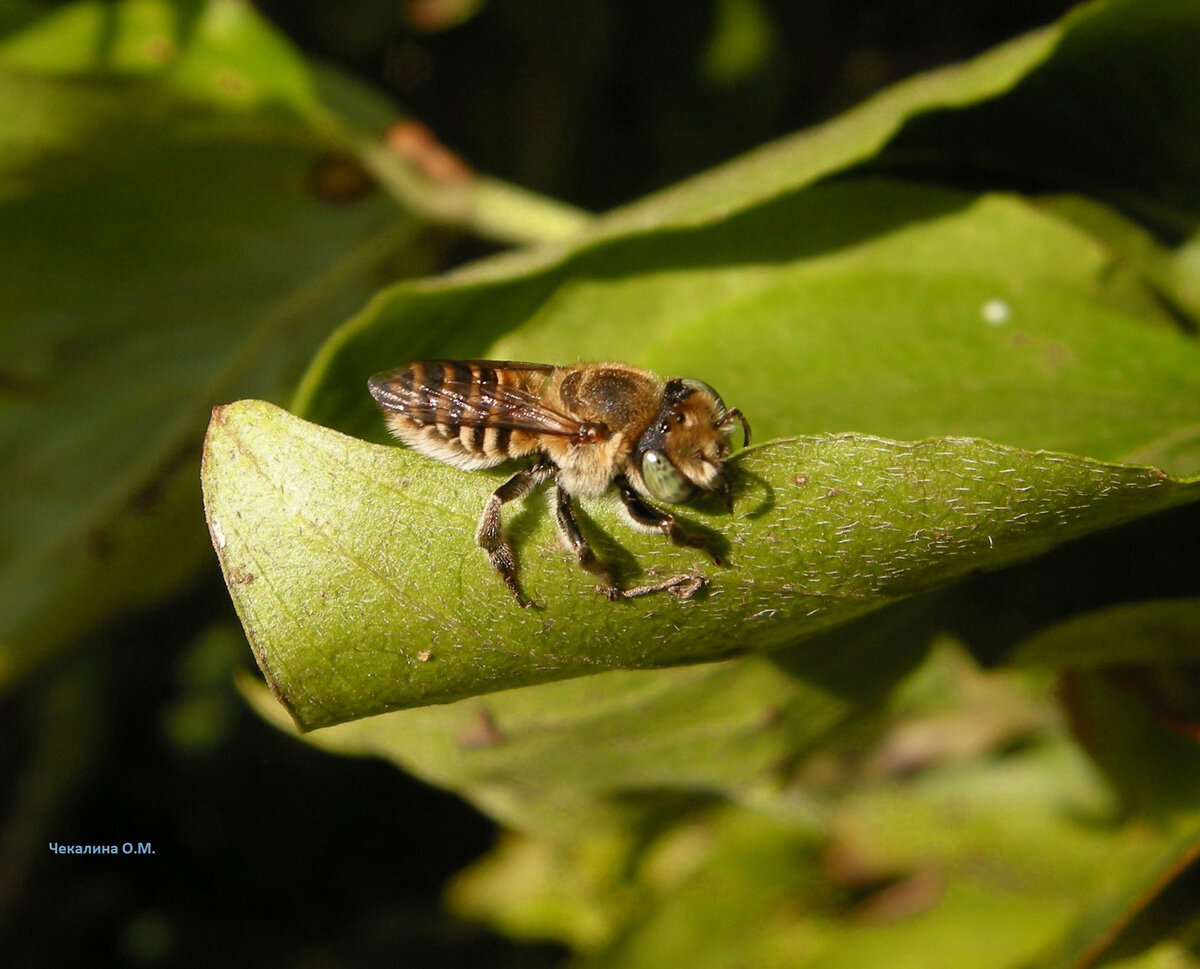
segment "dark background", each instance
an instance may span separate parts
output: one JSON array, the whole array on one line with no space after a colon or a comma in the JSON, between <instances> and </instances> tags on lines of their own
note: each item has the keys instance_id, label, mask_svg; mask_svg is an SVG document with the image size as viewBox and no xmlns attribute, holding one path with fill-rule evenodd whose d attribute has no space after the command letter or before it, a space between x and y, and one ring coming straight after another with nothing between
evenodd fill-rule
<instances>
[{"instance_id":1,"label":"dark background","mask_svg":"<svg viewBox=\"0 0 1200 969\"><path fill-rule=\"evenodd\" d=\"M496 833L490 822L450 795L424 786L379 761L333 758L279 733L248 711L231 685L230 669L253 666L214 562L185 598L92 635L29 689L0 700L0 772L4 810L0 839L0 922L5 964L13 966L249 964L299 966L551 966L563 962L563 949L517 945L442 915L439 892L444 881L489 848ZM1060 16L1072 4L1058 0L950 0L802 2L762 0L758 51L715 64L709 53L722 11L739 5L701 0L492 0L456 27L438 18L444 4L395 0L262 0L258 7L307 51L383 90L479 170L596 212L633 199L772 139L826 119L902 76L972 55ZM45 833L59 844L153 843L153 856L62 856L47 851Z\"/></svg>"}]
</instances>

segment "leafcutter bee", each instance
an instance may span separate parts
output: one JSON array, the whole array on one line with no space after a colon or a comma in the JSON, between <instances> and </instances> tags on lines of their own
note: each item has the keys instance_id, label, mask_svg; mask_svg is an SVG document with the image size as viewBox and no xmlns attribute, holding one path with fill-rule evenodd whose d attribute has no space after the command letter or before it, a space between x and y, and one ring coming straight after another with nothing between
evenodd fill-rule
<instances>
[{"instance_id":1,"label":"leafcutter bee","mask_svg":"<svg viewBox=\"0 0 1200 969\"><path fill-rule=\"evenodd\" d=\"M415 362L370 378L369 389L383 411L390 432L417 452L465 470L483 469L521 458L530 462L488 496L475 538L522 607L531 605L520 586L513 551L502 531L501 507L549 481L555 481L552 505L560 541L575 553L581 565L601 578L600 589L611 601L665 590L693 592L703 581L694 576L680 576L625 590L597 560L578 526L572 504L573 496L597 496L613 488L634 527L666 535L674 544L702 548L720 565L720 557L703 541L681 529L672 515L650 504L647 498L676 505L703 494L716 494L731 507L731 494L725 468L735 424L740 423L747 445L751 427L739 409L728 409L711 385L696 379L665 378L618 362L588 363L565 366L489 360L437 360Z\"/></svg>"}]
</instances>

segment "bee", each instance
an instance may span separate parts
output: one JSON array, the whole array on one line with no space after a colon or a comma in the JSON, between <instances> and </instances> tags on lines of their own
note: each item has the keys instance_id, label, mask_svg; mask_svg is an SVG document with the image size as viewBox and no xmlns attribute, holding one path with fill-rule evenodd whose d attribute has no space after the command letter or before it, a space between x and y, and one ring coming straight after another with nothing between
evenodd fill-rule
<instances>
[{"instance_id":1,"label":"bee","mask_svg":"<svg viewBox=\"0 0 1200 969\"><path fill-rule=\"evenodd\" d=\"M749 445L750 425L739 409L728 409L719 394L708 384L696 379L665 378L618 362L584 363L568 366L490 360L439 360L416 362L370 377L369 390L384 414L389 432L419 453L465 470L487 469L511 460L526 459L528 463L488 496L474 537L522 608L532 604L520 587L513 551L502 531L501 507L553 480L552 506L559 539L584 568L601 578L600 590L610 601L667 590L686 595L704 584L693 575L623 590L607 568L598 562L578 526L573 508L574 496L598 496L613 488L633 527L663 534L675 545L701 548L719 565L720 557L702 540L684 531L672 516L649 501L679 504L703 494L716 495L733 507L725 466L736 422Z\"/></svg>"}]
</instances>

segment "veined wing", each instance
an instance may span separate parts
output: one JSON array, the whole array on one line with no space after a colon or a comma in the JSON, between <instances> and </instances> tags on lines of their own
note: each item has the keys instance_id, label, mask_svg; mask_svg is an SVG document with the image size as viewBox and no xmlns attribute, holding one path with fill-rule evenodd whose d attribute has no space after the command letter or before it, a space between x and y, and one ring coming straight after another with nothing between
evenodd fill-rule
<instances>
[{"instance_id":1,"label":"veined wing","mask_svg":"<svg viewBox=\"0 0 1200 969\"><path fill-rule=\"evenodd\" d=\"M435 424L448 429L483 427L524 431L568 438L579 443L592 443L608 436L607 430L592 422L583 422L545 404L535 388L558 368L551 365L509 361L470 360L414 361L400 368L373 376L369 382L370 392L384 411L399 412L421 426ZM541 375L542 381L529 379L531 374Z\"/></svg>"}]
</instances>

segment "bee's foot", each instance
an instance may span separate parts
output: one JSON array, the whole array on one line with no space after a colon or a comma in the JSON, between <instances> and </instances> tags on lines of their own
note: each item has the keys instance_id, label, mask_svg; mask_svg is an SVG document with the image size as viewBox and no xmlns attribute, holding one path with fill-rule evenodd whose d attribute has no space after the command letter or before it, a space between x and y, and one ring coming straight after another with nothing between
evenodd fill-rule
<instances>
[{"instance_id":1,"label":"bee's foot","mask_svg":"<svg viewBox=\"0 0 1200 969\"><path fill-rule=\"evenodd\" d=\"M666 591L682 599L690 599L700 592L707 584L707 580L704 576L695 574L680 574L660 581L625 589L614 586L601 586L597 588L610 602L622 599L631 599Z\"/></svg>"},{"instance_id":2,"label":"bee's foot","mask_svg":"<svg viewBox=\"0 0 1200 969\"><path fill-rule=\"evenodd\" d=\"M505 582L520 608L529 609L536 605L535 601L526 596L518 585L514 582Z\"/></svg>"},{"instance_id":3,"label":"bee's foot","mask_svg":"<svg viewBox=\"0 0 1200 969\"><path fill-rule=\"evenodd\" d=\"M666 587L672 594L681 599L691 599L707 586L707 580L703 575L695 574L681 574L669 580L672 584ZM717 560L718 565L723 564Z\"/></svg>"}]
</instances>

